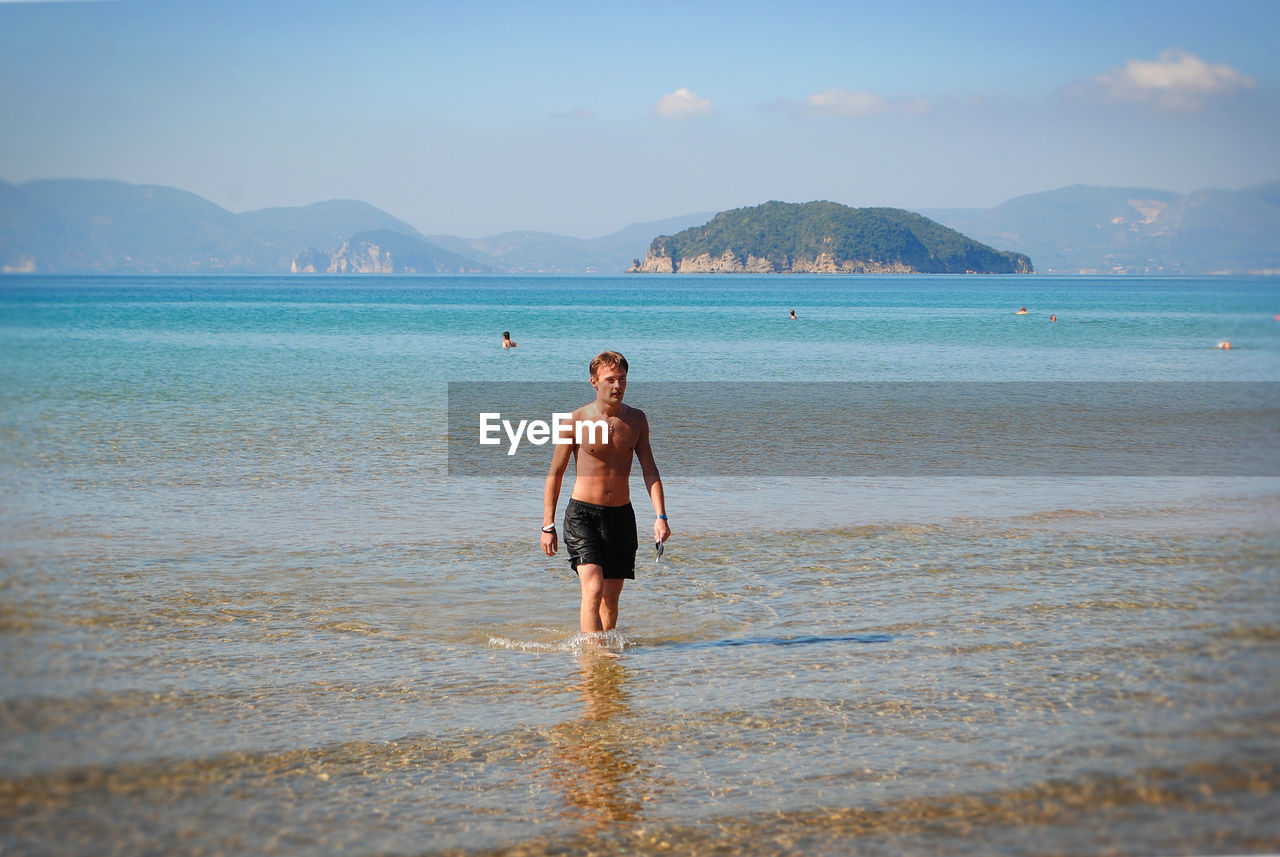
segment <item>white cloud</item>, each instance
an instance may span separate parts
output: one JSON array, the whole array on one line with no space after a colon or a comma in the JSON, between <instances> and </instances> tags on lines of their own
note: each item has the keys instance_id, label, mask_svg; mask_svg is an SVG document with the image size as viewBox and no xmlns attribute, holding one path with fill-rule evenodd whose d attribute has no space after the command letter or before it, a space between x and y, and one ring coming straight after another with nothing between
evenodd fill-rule
<instances>
[{"instance_id":1,"label":"white cloud","mask_svg":"<svg viewBox=\"0 0 1280 857\"><path fill-rule=\"evenodd\" d=\"M1255 87L1254 81L1228 65L1207 63L1200 58L1181 49L1172 48L1163 51L1155 61L1129 59L1124 66L1111 69L1105 73L1073 85L1068 92L1076 97L1114 103L1140 103L1170 110L1194 110L1200 108L1211 98Z\"/></svg>"},{"instance_id":2,"label":"white cloud","mask_svg":"<svg viewBox=\"0 0 1280 857\"><path fill-rule=\"evenodd\" d=\"M864 118L886 113L896 113L916 115L926 112L932 107L932 103L924 97L908 97L887 99L873 92L848 90L839 88L829 88L820 92L809 95L799 105L784 102L784 107L811 115Z\"/></svg>"},{"instance_id":3,"label":"white cloud","mask_svg":"<svg viewBox=\"0 0 1280 857\"><path fill-rule=\"evenodd\" d=\"M687 88L681 87L675 91L662 97L654 107L655 114L665 119L679 119L690 118L710 114L712 110L711 100L696 95Z\"/></svg>"},{"instance_id":4,"label":"white cloud","mask_svg":"<svg viewBox=\"0 0 1280 857\"><path fill-rule=\"evenodd\" d=\"M852 91L835 88L830 88L819 93L811 94L804 99L804 105L813 112L834 115L858 117L870 116L885 112L887 108L884 99L874 93L862 91Z\"/></svg>"}]
</instances>

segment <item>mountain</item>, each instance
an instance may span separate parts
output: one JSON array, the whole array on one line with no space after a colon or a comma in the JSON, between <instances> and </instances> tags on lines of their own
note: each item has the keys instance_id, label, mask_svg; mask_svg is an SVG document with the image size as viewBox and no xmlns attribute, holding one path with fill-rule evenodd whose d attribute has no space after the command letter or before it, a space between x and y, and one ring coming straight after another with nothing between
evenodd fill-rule
<instances>
[{"instance_id":1,"label":"mountain","mask_svg":"<svg viewBox=\"0 0 1280 857\"><path fill-rule=\"evenodd\" d=\"M289 270L294 273L326 273L425 274L478 272L490 270L475 261L444 250L412 235L393 230L385 229L357 233L342 243L341 247L330 253L312 249L296 255Z\"/></svg>"},{"instance_id":2,"label":"mountain","mask_svg":"<svg viewBox=\"0 0 1280 857\"><path fill-rule=\"evenodd\" d=\"M236 215L194 194L167 187L98 180L40 180L18 185L0 182L0 271L9 272L72 273L282 273L300 269L362 271L367 269L393 273L446 272L490 272L489 266L432 245L410 225L364 202L336 200L298 208L275 208Z\"/></svg>"},{"instance_id":3,"label":"mountain","mask_svg":"<svg viewBox=\"0 0 1280 857\"><path fill-rule=\"evenodd\" d=\"M367 203L350 200L331 200L302 207L277 207L248 212L238 216L243 230L271 248L271 254L256 261L265 270L289 270L300 251L338 253L354 234L369 232L384 232L424 240L412 226Z\"/></svg>"},{"instance_id":4,"label":"mountain","mask_svg":"<svg viewBox=\"0 0 1280 857\"><path fill-rule=\"evenodd\" d=\"M1144 188L1093 187L1080 185L1018 197L988 210L925 210L921 213L979 240L1001 246L1016 246L1035 257L1039 270L1048 273L1182 274L1280 272L1280 181L1237 190L1205 190L1184 194Z\"/></svg>"},{"instance_id":5,"label":"mountain","mask_svg":"<svg viewBox=\"0 0 1280 857\"><path fill-rule=\"evenodd\" d=\"M132 185L107 181L63 180L31 182L21 186L4 185L0 198L4 213L0 221L0 265L4 270L69 271L115 270L126 271L193 271L193 259L209 259L221 263L222 254L236 252L236 216L198 196L168 187Z\"/></svg>"},{"instance_id":6,"label":"mountain","mask_svg":"<svg viewBox=\"0 0 1280 857\"><path fill-rule=\"evenodd\" d=\"M1018 197L990 209L925 209L917 215L895 209L853 209L833 203L818 203L788 226L787 204L776 203L715 215L705 213L634 225L600 238L584 239L539 232L513 232L473 239L444 235L424 236L407 223L365 202L340 200L235 214L194 194L168 187L97 180L41 180L15 184L0 181L0 272L67 273L286 273L290 271L422 273L605 273L669 269L653 237L664 239L672 270L998 270L1020 256L991 249L1014 248L1033 257L1039 271L1053 273L1178 274L1280 272L1280 181L1237 190L1204 190L1183 194L1151 189L1076 186Z\"/></svg>"},{"instance_id":7,"label":"mountain","mask_svg":"<svg viewBox=\"0 0 1280 857\"><path fill-rule=\"evenodd\" d=\"M715 212L704 212L651 222L635 224L600 238L582 239L541 232L510 232L484 238L468 239L445 235L430 235L427 239L439 246L484 262L496 269L517 273L612 273L625 271L655 234L667 231L675 231L707 222Z\"/></svg>"},{"instance_id":8,"label":"mountain","mask_svg":"<svg viewBox=\"0 0 1280 857\"><path fill-rule=\"evenodd\" d=\"M633 269L640 272L713 273L1030 273L1031 261L1024 254L995 250L920 215L893 208L853 208L825 200L799 204L771 201L762 205L722 212L705 225L654 238L644 261Z\"/></svg>"},{"instance_id":9,"label":"mountain","mask_svg":"<svg viewBox=\"0 0 1280 857\"><path fill-rule=\"evenodd\" d=\"M17 185L0 181L0 271L52 273L282 273L287 272L346 273L579 273L624 271L657 231L681 229L712 217L708 212L630 226L602 238L583 239L537 232L514 232L473 240L445 235L426 237L407 223L367 203L350 200L332 200L302 207L281 207L234 214L194 194L171 188L101 180L40 180Z\"/></svg>"}]
</instances>

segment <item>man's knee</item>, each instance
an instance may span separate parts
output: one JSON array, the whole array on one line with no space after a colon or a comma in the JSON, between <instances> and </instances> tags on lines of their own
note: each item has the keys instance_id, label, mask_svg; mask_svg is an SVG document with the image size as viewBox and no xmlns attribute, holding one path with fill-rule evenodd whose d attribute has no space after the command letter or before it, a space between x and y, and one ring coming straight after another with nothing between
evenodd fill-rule
<instances>
[{"instance_id":1,"label":"man's knee","mask_svg":"<svg viewBox=\"0 0 1280 857\"><path fill-rule=\"evenodd\" d=\"M603 570L601 566L593 564L581 564L576 568L584 598L590 598L597 601L603 597L605 590L605 582L603 578Z\"/></svg>"}]
</instances>

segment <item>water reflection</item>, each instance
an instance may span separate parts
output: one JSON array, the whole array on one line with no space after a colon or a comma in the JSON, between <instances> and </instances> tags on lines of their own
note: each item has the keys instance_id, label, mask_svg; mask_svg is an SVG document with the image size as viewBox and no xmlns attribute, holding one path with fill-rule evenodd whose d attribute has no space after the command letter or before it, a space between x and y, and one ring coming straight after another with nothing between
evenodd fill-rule
<instances>
[{"instance_id":1,"label":"water reflection","mask_svg":"<svg viewBox=\"0 0 1280 857\"><path fill-rule=\"evenodd\" d=\"M627 669L620 661L584 653L579 659L579 679L576 686L583 704L581 715L558 725L551 732L551 761L547 769L553 785L564 799L563 816L577 820L585 831L598 830L620 823L635 822L640 816L644 803L650 798L654 785L646 764L637 751L640 725L630 710Z\"/></svg>"}]
</instances>

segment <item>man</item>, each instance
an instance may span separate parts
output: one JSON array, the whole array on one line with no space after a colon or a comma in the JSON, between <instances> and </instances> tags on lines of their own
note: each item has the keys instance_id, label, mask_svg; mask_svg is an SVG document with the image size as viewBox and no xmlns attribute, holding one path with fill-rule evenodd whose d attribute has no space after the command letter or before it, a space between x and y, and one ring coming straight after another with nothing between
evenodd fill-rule
<instances>
[{"instance_id":1,"label":"man","mask_svg":"<svg viewBox=\"0 0 1280 857\"><path fill-rule=\"evenodd\" d=\"M622 402L627 380L628 364L622 354L606 350L590 361L590 382L597 393L594 401L575 410L566 428L572 427L573 443L555 445L544 493L544 523L540 546L549 557L559 549L554 519L562 482L571 455L575 460L575 481L564 519L566 548L581 585L580 628L583 633L608 632L616 627L619 599L625 580L634 579L637 538L635 514L630 502L630 475L633 455L639 462L656 517L653 529L655 543L666 541L670 536L662 484L650 447L649 428L645 413ZM609 425L605 436L577 430L578 423L604 421Z\"/></svg>"}]
</instances>

